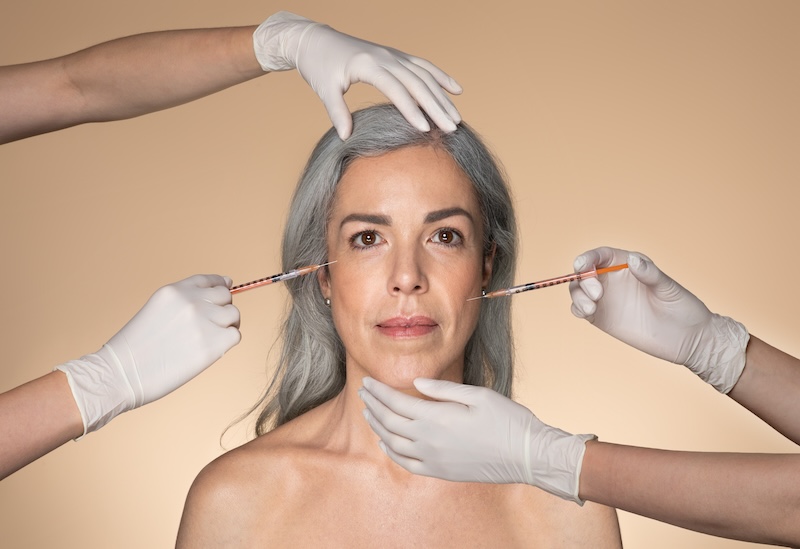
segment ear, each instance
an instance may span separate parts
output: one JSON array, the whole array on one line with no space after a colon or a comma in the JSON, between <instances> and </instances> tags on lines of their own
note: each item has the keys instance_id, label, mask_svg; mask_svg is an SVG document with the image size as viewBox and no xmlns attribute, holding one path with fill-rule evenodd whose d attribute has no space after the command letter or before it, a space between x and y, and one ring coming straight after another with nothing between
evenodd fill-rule
<instances>
[{"instance_id":1,"label":"ear","mask_svg":"<svg viewBox=\"0 0 800 549\"><path fill-rule=\"evenodd\" d=\"M491 250L484 255L483 273L482 288L488 288L491 280L493 270L493 266L496 253L496 243L492 243Z\"/></svg>"},{"instance_id":2,"label":"ear","mask_svg":"<svg viewBox=\"0 0 800 549\"><path fill-rule=\"evenodd\" d=\"M328 300L331 296L330 278L328 266L327 266L318 270L316 274L322 296Z\"/></svg>"}]
</instances>

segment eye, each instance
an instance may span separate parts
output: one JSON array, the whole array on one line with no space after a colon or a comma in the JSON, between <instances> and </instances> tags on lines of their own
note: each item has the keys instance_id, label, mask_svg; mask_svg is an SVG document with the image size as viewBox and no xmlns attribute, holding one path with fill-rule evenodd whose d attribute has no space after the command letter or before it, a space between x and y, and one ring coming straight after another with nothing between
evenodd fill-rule
<instances>
[{"instance_id":1,"label":"eye","mask_svg":"<svg viewBox=\"0 0 800 549\"><path fill-rule=\"evenodd\" d=\"M461 244L462 240L462 235L457 230L450 228L442 228L435 232L431 239L435 243L450 246L456 246Z\"/></svg>"},{"instance_id":2,"label":"eye","mask_svg":"<svg viewBox=\"0 0 800 549\"><path fill-rule=\"evenodd\" d=\"M372 247L378 244L382 241L382 237L375 231L371 230L366 230L357 233L350 238L350 243L353 248L367 248Z\"/></svg>"}]
</instances>

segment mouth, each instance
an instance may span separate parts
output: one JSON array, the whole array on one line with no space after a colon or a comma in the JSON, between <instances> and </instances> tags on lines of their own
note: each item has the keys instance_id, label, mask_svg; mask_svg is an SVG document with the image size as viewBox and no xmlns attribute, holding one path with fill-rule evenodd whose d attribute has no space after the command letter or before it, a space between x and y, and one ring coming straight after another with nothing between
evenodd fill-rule
<instances>
[{"instance_id":1,"label":"mouth","mask_svg":"<svg viewBox=\"0 0 800 549\"><path fill-rule=\"evenodd\" d=\"M410 317L396 317L384 320L376 325L377 330L384 335L395 338L407 338L418 337L430 334L438 328L438 324L433 319L423 316L414 316Z\"/></svg>"}]
</instances>

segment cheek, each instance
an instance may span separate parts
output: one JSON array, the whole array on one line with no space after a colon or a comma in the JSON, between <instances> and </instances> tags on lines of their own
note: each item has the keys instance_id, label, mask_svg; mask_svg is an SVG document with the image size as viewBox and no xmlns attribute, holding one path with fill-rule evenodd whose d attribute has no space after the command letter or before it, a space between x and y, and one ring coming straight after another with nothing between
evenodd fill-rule
<instances>
[{"instance_id":1,"label":"cheek","mask_svg":"<svg viewBox=\"0 0 800 549\"><path fill-rule=\"evenodd\" d=\"M374 285L369 285L364 269L339 269L330 279L331 301L332 314L337 331L342 339L346 339L348 333L355 333L358 327L363 325L370 311L374 310L376 297Z\"/></svg>"},{"instance_id":2,"label":"cheek","mask_svg":"<svg viewBox=\"0 0 800 549\"><path fill-rule=\"evenodd\" d=\"M473 257L449 261L441 261L437 267L436 279L439 292L447 296L449 301L459 308L467 304L467 299L479 296L483 285L483 275L482 266Z\"/></svg>"}]
</instances>

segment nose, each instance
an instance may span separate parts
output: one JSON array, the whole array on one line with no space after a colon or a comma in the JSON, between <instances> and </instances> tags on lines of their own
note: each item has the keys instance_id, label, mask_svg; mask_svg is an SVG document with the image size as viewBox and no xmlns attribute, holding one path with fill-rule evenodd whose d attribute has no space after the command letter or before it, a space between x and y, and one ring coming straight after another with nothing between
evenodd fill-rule
<instances>
[{"instance_id":1,"label":"nose","mask_svg":"<svg viewBox=\"0 0 800 549\"><path fill-rule=\"evenodd\" d=\"M423 252L413 246L398 246L392 251L391 270L388 280L388 289L390 294L395 295L425 293L428 289L428 281L425 273Z\"/></svg>"}]
</instances>

